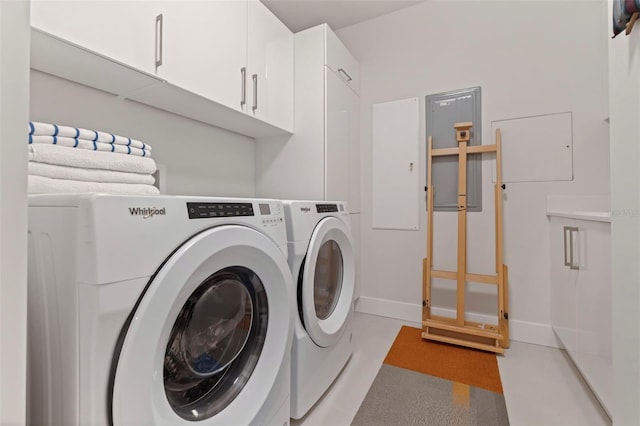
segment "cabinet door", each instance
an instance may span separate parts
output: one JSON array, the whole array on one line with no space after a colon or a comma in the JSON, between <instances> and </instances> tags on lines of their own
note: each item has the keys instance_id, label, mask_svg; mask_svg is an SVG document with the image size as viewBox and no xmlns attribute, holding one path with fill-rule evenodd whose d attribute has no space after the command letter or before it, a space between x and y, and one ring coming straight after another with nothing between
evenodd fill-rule
<instances>
[{"instance_id":1,"label":"cabinet door","mask_svg":"<svg viewBox=\"0 0 640 426\"><path fill-rule=\"evenodd\" d=\"M283 129L293 131L293 33L258 0L248 0L248 49L247 70L248 105L247 112L253 116Z\"/></svg>"},{"instance_id":2,"label":"cabinet door","mask_svg":"<svg viewBox=\"0 0 640 426\"><path fill-rule=\"evenodd\" d=\"M573 226L573 220L561 219L553 216L550 220L551 289L550 293L551 309L551 324L556 334L567 351L574 351L577 345L576 336L576 320L577 316L576 309L576 288L577 272L564 264L570 261L571 239L570 230Z\"/></svg>"},{"instance_id":3,"label":"cabinet door","mask_svg":"<svg viewBox=\"0 0 640 426\"><path fill-rule=\"evenodd\" d=\"M325 67L325 109L326 113L325 120L325 200L349 201L349 211L354 212L360 211L359 198L359 181L353 182L353 174L351 168L351 159L358 154L352 151L357 150L358 127L358 97L329 67ZM357 157L352 159L357 162Z\"/></svg>"},{"instance_id":4,"label":"cabinet door","mask_svg":"<svg viewBox=\"0 0 640 426\"><path fill-rule=\"evenodd\" d=\"M612 403L612 291L610 248L610 223L576 220L579 268L576 289L577 310L576 315L576 343L575 352L570 355L606 409L611 413Z\"/></svg>"},{"instance_id":5,"label":"cabinet door","mask_svg":"<svg viewBox=\"0 0 640 426\"><path fill-rule=\"evenodd\" d=\"M158 75L175 85L209 99L237 110L242 110L242 96L246 82L244 78L246 64L247 18L247 0L218 0L216 1L196 1L162 2L162 64L158 68Z\"/></svg>"},{"instance_id":6,"label":"cabinet door","mask_svg":"<svg viewBox=\"0 0 640 426\"><path fill-rule=\"evenodd\" d=\"M39 29L133 67L149 73L155 73L157 2L147 0L131 1L63 1L35 0L31 3L31 25Z\"/></svg>"},{"instance_id":7,"label":"cabinet door","mask_svg":"<svg viewBox=\"0 0 640 426\"><path fill-rule=\"evenodd\" d=\"M576 318L577 342L575 353L570 355L606 410L610 413L613 408L613 366L612 353L613 337L611 266L611 227L610 223L576 220L576 226L579 230L578 237L580 255L579 274L576 289L578 310Z\"/></svg>"},{"instance_id":8,"label":"cabinet door","mask_svg":"<svg viewBox=\"0 0 640 426\"><path fill-rule=\"evenodd\" d=\"M610 254L610 224L602 222L576 220L575 224L577 229L577 249L579 257L579 276L577 286L577 324L579 329L577 351L595 355L611 361L612 305Z\"/></svg>"}]
</instances>

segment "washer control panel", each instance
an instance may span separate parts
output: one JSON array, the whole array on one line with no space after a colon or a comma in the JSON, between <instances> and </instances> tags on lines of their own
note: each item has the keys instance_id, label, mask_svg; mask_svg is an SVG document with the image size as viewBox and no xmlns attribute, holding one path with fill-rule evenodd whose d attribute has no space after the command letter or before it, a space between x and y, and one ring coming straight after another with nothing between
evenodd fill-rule
<instances>
[{"instance_id":1,"label":"washer control panel","mask_svg":"<svg viewBox=\"0 0 640 426\"><path fill-rule=\"evenodd\" d=\"M187 207L189 219L213 218L222 217L255 216L252 203L214 202L187 202Z\"/></svg>"},{"instance_id":2,"label":"washer control panel","mask_svg":"<svg viewBox=\"0 0 640 426\"><path fill-rule=\"evenodd\" d=\"M273 226L284 223L283 212L281 203L259 203L258 206L260 213L261 217L261 222L263 226Z\"/></svg>"}]
</instances>

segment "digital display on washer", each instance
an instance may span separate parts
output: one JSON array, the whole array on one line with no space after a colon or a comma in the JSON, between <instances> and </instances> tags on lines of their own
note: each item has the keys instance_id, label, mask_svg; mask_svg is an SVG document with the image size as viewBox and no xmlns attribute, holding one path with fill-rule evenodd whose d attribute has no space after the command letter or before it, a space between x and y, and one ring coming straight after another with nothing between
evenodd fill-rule
<instances>
[{"instance_id":1,"label":"digital display on washer","mask_svg":"<svg viewBox=\"0 0 640 426\"><path fill-rule=\"evenodd\" d=\"M252 216L254 216L253 207L251 203L209 203L187 202L187 208L189 219L209 218L220 217Z\"/></svg>"},{"instance_id":2,"label":"digital display on washer","mask_svg":"<svg viewBox=\"0 0 640 426\"><path fill-rule=\"evenodd\" d=\"M270 215L271 213L269 204L259 204L259 208L261 216L262 215Z\"/></svg>"},{"instance_id":3,"label":"digital display on washer","mask_svg":"<svg viewBox=\"0 0 640 426\"><path fill-rule=\"evenodd\" d=\"M337 204L316 204L317 213L319 213L338 212L338 209Z\"/></svg>"}]
</instances>

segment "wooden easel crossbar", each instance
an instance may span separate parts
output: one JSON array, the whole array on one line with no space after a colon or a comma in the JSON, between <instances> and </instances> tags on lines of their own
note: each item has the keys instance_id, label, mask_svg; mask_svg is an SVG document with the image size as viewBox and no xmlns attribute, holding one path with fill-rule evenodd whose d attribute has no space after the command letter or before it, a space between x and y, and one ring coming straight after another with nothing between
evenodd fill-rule
<instances>
[{"instance_id":1,"label":"wooden easel crossbar","mask_svg":"<svg viewBox=\"0 0 640 426\"><path fill-rule=\"evenodd\" d=\"M501 129L496 129L496 143L492 145L468 146L472 122L455 123L457 148L433 149L431 136L428 137L427 156L428 175L427 180L428 205L427 228L427 256L423 261L423 304L422 337L428 339L504 354L504 349L509 347L508 310L508 268L503 263L502 208L502 189L503 191L501 164ZM468 273L466 268L467 244L467 155L496 152L496 181L494 189L495 201L496 265L496 275L489 275ZM457 248L457 271L433 270L433 230L434 188L432 182L432 157L458 155L458 225ZM465 320L465 290L466 282L484 283L497 286L498 324L485 324ZM431 314L431 283L434 278L456 281L456 319Z\"/></svg>"}]
</instances>

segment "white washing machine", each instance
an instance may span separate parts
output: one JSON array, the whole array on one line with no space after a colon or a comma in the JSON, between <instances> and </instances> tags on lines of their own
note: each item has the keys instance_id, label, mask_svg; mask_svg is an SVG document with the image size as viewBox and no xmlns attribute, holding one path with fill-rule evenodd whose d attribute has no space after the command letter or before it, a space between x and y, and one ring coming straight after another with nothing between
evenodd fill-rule
<instances>
[{"instance_id":1,"label":"white washing machine","mask_svg":"<svg viewBox=\"0 0 640 426\"><path fill-rule=\"evenodd\" d=\"M178 197L141 197L86 194L82 195L38 195L29 197L29 423L36 425L287 425L289 420L290 370L293 304L292 280L287 263L287 250L283 208L280 201L266 200Z\"/></svg>"},{"instance_id":2,"label":"white washing machine","mask_svg":"<svg viewBox=\"0 0 640 426\"><path fill-rule=\"evenodd\" d=\"M320 398L338 376L353 352L351 324L355 283L355 258L351 236L349 214L346 203L321 201L283 201L287 226L289 260L297 295L297 311L295 315L292 352L291 399L291 417L298 419L304 416Z\"/></svg>"}]
</instances>

